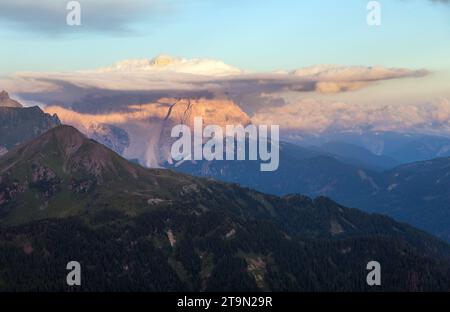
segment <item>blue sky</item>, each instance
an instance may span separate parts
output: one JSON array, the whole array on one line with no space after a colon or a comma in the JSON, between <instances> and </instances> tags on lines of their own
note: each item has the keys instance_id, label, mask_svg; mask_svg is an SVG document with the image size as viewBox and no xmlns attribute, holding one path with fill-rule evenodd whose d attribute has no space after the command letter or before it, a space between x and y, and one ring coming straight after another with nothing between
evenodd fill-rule
<instances>
[{"instance_id":1,"label":"blue sky","mask_svg":"<svg viewBox=\"0 0 450 312\"><path fill-rule=\"evenodd\" d=\"M83 12L85 1L80 1L82 5L82 28L71 28L65 25L65 11L57 6L47 14L63 15L56 25L40 29L38 24L49 17L39 13L38 1L32 1L34 14L23 14L13 3L22 1L5 0L0 6L9 5L13 7L8 16L0 14L0 38L2 45L0 52L0 75L7 75L19 71L64 71L102 67L122 59L139 58L150 58L162 53L183 57L214 58L247 70L262 71L281 69L291 69L317 64L362 65L379 65L396 67L425 68L436 71L450 70L450 4L446 1L439 3L429 0L382 0L382 25L378 27L369 27L366 22L366 6L368 1L343 1L333 0L311 1L286 0L268 1L244 0L214 0L154 1L135 10L125 11L128 2L124 1L116 7L103 5L95 12L89 7ZM120 11L127 12L127 16L121 16Z\"/></svg>"}]
</instances>

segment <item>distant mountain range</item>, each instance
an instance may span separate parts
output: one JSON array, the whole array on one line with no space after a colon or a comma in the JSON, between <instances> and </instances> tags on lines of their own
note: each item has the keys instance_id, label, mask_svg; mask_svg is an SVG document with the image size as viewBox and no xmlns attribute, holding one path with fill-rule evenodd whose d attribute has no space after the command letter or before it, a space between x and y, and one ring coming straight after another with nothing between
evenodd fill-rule
<instances>
[{"instance_id":1,"label":"distant mountain range","mask_svg":"<svg viewBox=\"0 0 450 312\"><path fill-rule=\"evenodd\" d=\"M442 157L450 157L450 138L436 135L416 133L405 133L386 131L385 132L375 131L371 129L361 129L353 132L348 131L342 132L325 132L318 135L312 135L304 133L284 133L283 138L285 141L304 146L316 146L334 152L343 152L359 161L373 159L373 155L369 155L363 156L368 152L377 156L386 157L392 159L384 164L388 164L394 160L398 164L402 164ZM356 150L355 147L363 148L366 152ZM385 170L388 167L384 166Z\"/></svg>"},{"instance_id":2,"label":"distant mountain range","mask_svg":"<svg viewBox=\"0 0 450 312\"><path fill-rule=\"evenodd\" d=\"M349 198L341 202L363 208L363 210L372 211L389 215L413 225L421 228L440 237L450 241L450 158L446 157L425 161L417 162L400 166L385 172L377 177L376 183L380 186L379 191L372 194L368 194L362 198Z\"/></svg>"},{"instance_id":3,"label":"distant mountain range","mask_svg":"<svg viewBox=\"0 0 450 312\"><path fill-rule=\"evenodd\" d=\"M315 149L305 148L288 143L280 142L280 157L278 169L272 172L261 172L259 161L187 161L175 164L174 170L198 176L209 177L228 182L235 183L267 193L278 195L297 194L303 194L314 197L319 196L325 196L339 200L350 197L359 197L374 191L375 185L371 177L377 173L342 161L341 157Z\"/></svg>"},{"instance_id":4,"label":"distant mountain range","mask_svg":"<svg viewBox=\"0 0 450 312\"><path fill-rule=\"evenodd\" d=\"M338 141L331 141L325 143L320 146L310 146L311 149L330 154L335 155L343 162L365 168L377 171L381 171L394 168L400 164L400 162L393 158L388 156L375 154L362 146Z\"/></svg>"},{"instance_id":5,"label":"distant mountain range","mask_svg":"<svg viewBox=\"0 0 450 312\"><path fill-rule=\"evenodd\" d=\"M410 166L398 167L404 161L414 159L425 159L447 154L450 139L440 137L411 134L365 132L359 135L348 133L325 134L321 139L304 137L302 142L293 141L309 146L281 143L280 168L274 173L261 173L258 163L241 161L229 162L187 162L180 165L170 162L169 149L174 139L169 137L172 124L182 123L192 126L193 116L205 116L206 123L217 123L222 126L228 122L248 124L251 120L231 101L207 100L163 99L153 104L136 105L124 111L123 118L135 118L126 125L117 125L97 122L96 116L102 116L101 110L87 119L63 109L50 108L49 111L61 113L65 119L73 122L92 138L119 153L144 165L155 164L198 176L210 177L228 182L237 183L263 192L277 195L302 194L309 196L327 196L345 205L386 214L426 230L450 241L450 220L446 195L446 183L439 175L446 175L448 170L444 168L436 173L429 164L423 168L430 168L430 174L423 170L420 179L415 179L391 182L392 176ZM30 139L59 124L58 116L45 114L38 108L22 108L0 107L0 153L4 153L13 146ZM410 188L412 183L417 190L414 194L399 193L403 186ZM442 187L428 187L439 180ZM419 164L413 168L423 167ZM412 169L410 175L415 175Z\"/></svg>"},{"instance_id":6,"label":"distant mountain range","mask_svg":"<svg viewBox=\"0 0 450 312\"><path fill-rule=\"evenodd\" d=\"M389 163L389 158L383 157L378 158L368 157L364 164L360 161L352 161L351 152L360 150L350 147L345 151L330 149L345 156L324 153L324 149L316 148L306 148L287 143L280 143L280 166L275 172L260 172L258 161L187 161L173 167L175 170L197 176L208 177L228 182L235 183L267 193L281 196L289 194L302 194L313 197L320 196L327 196L346 206L357 207L366 211L382 213L418 227L449 241L450 240L450 158L443 158L403 165L381 172L369 169L377 164Z\"/></svg>"},{"instance_id":7,"label":"distant mountain range","mask_svg":"<svg viewBox=\"0 0 450 312\"><path fill-rule=\"evenodd\" d=\"M147 169L129 162L101 144L87 138L70 126L57 126L33 140L16 147L0 158L0 277L0 291L45 291L66 290L65 279L67 261L78 260L83 268L82 290L143 290L147 291L176 290L237 291L241 290L308 291L362 291L369 290L450 291L450 246L420 231L381 215L369 215L354 209L345 208L324 197L313 200L299 195L280 197L267 195L231 184L186 175L163 169ZM373 289L366 285L366 264L374 259L382 264L383 284Z\"/></svg>"}]
</instances>

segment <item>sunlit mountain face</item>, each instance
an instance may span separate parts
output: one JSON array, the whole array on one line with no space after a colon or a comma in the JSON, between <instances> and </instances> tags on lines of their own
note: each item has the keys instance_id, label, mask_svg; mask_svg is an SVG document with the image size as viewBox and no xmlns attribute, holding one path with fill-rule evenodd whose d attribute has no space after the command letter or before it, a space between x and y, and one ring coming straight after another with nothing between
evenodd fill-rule
<instances>
[{"instance_id":1,"label":"sunlit mountain face","mask_svg":"<svg viewBox=\"0 0 450 312\"><path fill-rule=\"evenodd\" d=\"M257 2L158 1L6 1L0 2L0 275L0 291L321 291L450 291L450 80L449 1L359 1L343 4L334 0ZM83 272L81 285L66 279L68 263L77 263ZM372 263L381 266L382 277L367 277ZM262 170L268 163L275 164L270 170Z\"/></svg>"}]
</instances>

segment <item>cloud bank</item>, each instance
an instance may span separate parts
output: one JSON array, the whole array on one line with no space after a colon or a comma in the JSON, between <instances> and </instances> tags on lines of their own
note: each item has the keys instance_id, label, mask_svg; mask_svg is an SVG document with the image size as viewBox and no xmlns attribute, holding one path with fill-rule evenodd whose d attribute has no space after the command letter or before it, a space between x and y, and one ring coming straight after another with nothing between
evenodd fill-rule
<instances>
[{"instance_id":1,"label":"cloud bank","mask_svg":"<svg viewBox=\"0 0 450 312\"><path fill-rule=\"evenodd\" d=\"M363 128L369 128L377 131L422 129L427 132L436 131L450 133L450 105L448 97L422 104L400 105L369 105L349 104L324 95L358 90L393 79L420 78L429 74L428 70L416 70L401 68L389 68L378 66L350 66L318 65L289 71L267 72L251 72L211 59L192 59L176 58L163 55L153 59L125 60L104 68L72 72L28 73L20 73L0 82L0 84L25 100L42 102L50 106L52 111L60 114L82 126L82 120L96 120L102 123L124 124L141 117L150 118L141 111L145 104L158 102L160 98L231 98L251 117L253 123L262 124L279 124L282 129L314 132L318 133L335 129L346 130L357 130ZM301 100L288 100L281 95L288 93L295 93ZM159 106L151 105L152 115L160 114ZM136 111L137 104L140 108L138 115ZM165 116L158 116L159 120Z\"/></svg>"},{"instance_id":2,"label":"cloud bank","mask_svg":"<svg viewBox=\"0 0 450 312\"><path fill-rule=\"evenodd\" d=\"M90 93L108 95L122 93L143 93L147 95L156 94L161 97L188 96L191 92L203 95L226 95L240 103L245 101L252 111L258 104L252 102L251 96L256 102L261 100L260 95L286 91L328 93L336 93L359 90L375 83L393 79L416 78L428 75L429 71L384 67L319 65L290 71L278 72L251 72L228 65L221 61L209 59L193 59L175 58L168 56L160 56L153 59L133 60L125 60L105 68L73 72L19 73L1 82L4 87L27 100L35 100L66 103L81 101ZM34 98L37 93L38 99Z\"/></svg>"},{"instance_id":3,"label":"cloud bank","mask_svg":"<svg viewBox=\"0 0 450 312\"><path fill-rule=\"evenodd\" d=\"M310 98L277 107L268 108L255 114L252 118L252 122L259 124L276 124L283 125L283 129L287 131L293 130L316 133L320 133L328 131L359 131L365 129L379 131L420 132L434 134L450 134L450 98L440 98L426 103L402 105L380 105L371 107L340 102L327 102Z\"/></svg>"}]
</instances>

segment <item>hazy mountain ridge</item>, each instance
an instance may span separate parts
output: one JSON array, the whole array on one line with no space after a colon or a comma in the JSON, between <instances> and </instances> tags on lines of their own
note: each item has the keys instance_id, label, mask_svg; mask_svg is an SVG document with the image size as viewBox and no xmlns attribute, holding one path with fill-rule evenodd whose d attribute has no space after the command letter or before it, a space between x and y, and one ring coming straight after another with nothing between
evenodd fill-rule
<instances>
[{"instance_id":1,"label":"hazy mountain ridge","mask_svg":"<svg viewBox=\"0 0 450 312\"><path fill-rule=\"evenodd\" d=\"M404 221L424 229L449 241L450 239L450 157L445 157L403 165L395 168L384 173L379 180L383 186L377 194L361 199L361 201L355 200L353 204L368 210L393 216L400 220ZM351 197L346 202L352 202Z\"/></svg>"},{"instance_id":2,"label":"hazy mountain ridge","mask_svg":"<svg viewBox=\"0 0 450 312\"><path fill-rule=\"evenodd\" d=\"M391 158L400 164L404 164L419 161L427 160L435 158L450 156L450 137L442 135L417 132L413 132L375 131L370 128L355 129L352 131L334 131L320 133L320 135L313 135L306 133L298 133L294 132L288 133L283 133L282 136L287 142L303 146L316 146L321 147L338 143L342 146L334 146L340 149L344 148L346 144L363 148L378 156Z\"/></svg>"},{"instance_id":3,"label":"hazy mountain ridge","mask_svg":"<svg viewBox=\"0 0 450 312\"><path fill-rule=\"evenodd\" d=\"M346 206L355 207L368 211L382 213L426 230L446 240L450 240L450 211L449 207L450 199L450 158L442 158L402 165L383 172L374 171L360 166L346 163L339 157L319 153L315 154L310 150L284 143L281 147L280 156L280 166L277 171L266 173L259 171L258 163L253 161L205 161L185 162L174 169L198 176L202 176L235 183L264 192L281 196L291 193L298 193L313 197L320 196L327 196Z\"/></svg>"},{"instance_id":4,"label":"hazy mountain ridge","mask_svg":"<svg viewBox=\"0 0 450 312\"><path fill-rule=\"evenodd\" d=\"M310 147L313 149L324 152L339 156L339 159L343 162L364 168L378 171L382 171L393 168L399 165L399 161L391 157L384 155L378 155L373 153L364 147L344 142L335 141L331 141L325 143L318 147Z\"/></svg>"}]
</instances>

